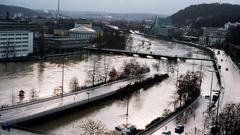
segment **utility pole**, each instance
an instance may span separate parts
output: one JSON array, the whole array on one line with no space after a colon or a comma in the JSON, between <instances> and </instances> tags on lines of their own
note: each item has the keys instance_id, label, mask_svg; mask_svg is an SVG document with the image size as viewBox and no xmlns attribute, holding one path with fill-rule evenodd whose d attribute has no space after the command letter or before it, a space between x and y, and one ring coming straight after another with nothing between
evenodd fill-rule
<instances>
[{"instance_id":1,"label":"utility pole","mask_svg":"<svg viewBox=\"0 0 240 135\"><path fill-rule=\"evenodd\" d=\"M212 93L213 81L213 73L216 71L210 71L208 72L212 72L211 81L210 93L209 102L209 111L210 113L211 101L212 97Z\"/></svg>"},{"instance_id":2,"label":"utility pole","mask_svg":"<svg viewBox=\"0 0 240 135\"><path fill-rule=\"evenodd\" d=\"M56 19L58 20L60 16L59 11L60 13L60 0L58 0L58 4L57 15Z\"/></svg>"},{"instance_id":3,"label":"utility pole","mask_svg":"<svg viewBox=\"0 0 240 135\"><path fill-rule=\"evenodd\" d=\"M63 87L64 83L64 68L65 60L67 60L67 58L65 58L63 59L62 72L62 91L61 96L63 99L64 86Z\"/></svg>"},{"instance_id":4,"label":"utility pole","mask_svg":"<svg viewBox=\"0 0 240 135\"><path fill-rule=\"evenodd\" d=\"M219 90L218 93L218 101L217 110L216 123L216 127L218 124L218 120L219 112L220 100L221 90Z\"/></svg>"},{"instance_id":5,"label":"utility pole","mask_svg":"<svg viewBox=\"0 0 240 135\"><path fill-rule=\"evenodd\" d=\"M13 88L12 89L12 106L14 103L14 99Z\"/></svg>"},{"instance_id":6,"label":"utility pole","mask_svg":"<svg viewBox=\"0 0 240 135\"><path fill-rule=\"evenodd\" d=\"M127 127L128 121L129 109L129 95L127 98L127 106L126 119L126 129Z\"/></svg>"},{"instance_id":7,"label":"utility pole","mask_svg":"<svg viewBox=\"0 0 240 135\"><path fill-rule=\"evenodd\" d=\"M193 60L193 66L192 71L194 74L195 66L196 65L198 65L194 63L196 62Z\"/></svg>"},{"instance_id":8,"label":"utility pole","mask_svg":"<svg viewBox=\"0 0 240 135\"><path fill-rule=\"evenodd\" d=\"M64 92L63 88L64 90L63 86L64 76L64 59L63 59L62 72L62 93L61 91L62 94L61 95L63 99L63 90Z\"/></svg>"},{"instance_id":9,"label":"utility pole","mask_svg":"<svg viewBox=\"0 0 240 135\"><path fill-rule=\"evenodd\" d=\"M202 82L203 70L202 72L203 68L203 64L201 59L201 64L200 77L201 77L200 84L200 89L201 87Z\"/></svg>"}]
</instances>

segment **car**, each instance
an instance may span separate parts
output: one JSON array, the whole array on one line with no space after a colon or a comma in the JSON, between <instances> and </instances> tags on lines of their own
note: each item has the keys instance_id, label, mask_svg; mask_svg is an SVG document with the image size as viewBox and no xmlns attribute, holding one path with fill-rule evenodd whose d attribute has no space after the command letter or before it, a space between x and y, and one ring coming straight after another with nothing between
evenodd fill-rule
<instances>
[{"instance_id":1,"label":"car","mask_svg":"<svg viewBox=\"0 0 240 135\"><path fill-rule=\"evenodd\" d=\"M4 130L10 130L10 124L9 126L6 122L0 121L1 128Z\"/></svg>"},{"instance_id":2,"label":"car","mask_svg":"<svg viewBox=\"0 0 240 135\"><path fill-rule=\"evenodd\" d=\"M171 131L163 131L161 135L171 135Z\"/></svg>"},{"instance_id":3,"label":"car","mask_svg":"<svg viewBox=\"0 0 240 135\"><path fill-rule=\"evenodd\" d=\"M184 126L182 125L177 125L177 127L175 129L175 133L179 133L180 134L184 132Z\"/></svg>"}]
</instances>

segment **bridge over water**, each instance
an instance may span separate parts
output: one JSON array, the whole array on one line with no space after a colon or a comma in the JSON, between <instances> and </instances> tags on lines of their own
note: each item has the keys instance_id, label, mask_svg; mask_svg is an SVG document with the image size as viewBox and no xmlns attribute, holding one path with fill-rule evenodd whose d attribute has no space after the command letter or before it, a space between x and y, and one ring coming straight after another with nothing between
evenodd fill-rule
<instances>
[{"instance_id":1,"label":"bridge over water","mask_svg":"<svg viewBox=\"0 0 240 135\"><path fill-rule=\"evenodd\" d=\"M124 50L108 49L100 48L84 47L83 49L95 52L103 53L107 53L120 55L124 55L131 56L138 55L140 57L144 58L148 58L149 56L155 59L158 59L165 58L169 60L173 60L177 61L178 59L181 60L192 60L209 61L213 61L213 59L196 58L190 57L173 56L162 55L158 54L146 53L136 52Z\"/></svg>"}]
</instances>

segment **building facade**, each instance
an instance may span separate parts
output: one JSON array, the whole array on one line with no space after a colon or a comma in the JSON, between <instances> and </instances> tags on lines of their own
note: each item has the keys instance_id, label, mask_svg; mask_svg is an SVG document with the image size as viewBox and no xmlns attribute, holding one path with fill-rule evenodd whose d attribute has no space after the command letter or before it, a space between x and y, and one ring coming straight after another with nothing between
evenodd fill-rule
<instances>
[{"instance_id":1,"label":"building facade","mask_svg":"<svg viewBox=\"0 0 240 135\"><path fill-rule=\"evenodd\" d=\"M89 42L85 40L81 40L73 38L46 38L45 41L46 47L49 52L53 54L58 54L71 53L78 52L82 51L81 47L85 47L89 45Z\"/></svg>"},{"instance_id":2,"label":"building facade","mask_svg":"<svg viewBox=\"0 0 240 135\"><path fill-rule=\"evenodd\" d=\"M33 53L33 32L25 31L0 31L0 58L10 58L21 57L25 57L32 53Z\"/></svg>"},{"instance_id":3,"label":"building facade","mask_svg":"<svg viewBox=\"0 0 240 135\"><path fill-rule=\"evenodd\" d=\"M96 36L96 31L87 27L83 26L80 27L76 28L74 28L69 30L69 37L72 38L78 39L80 40L84 40L91 41L95 39L97 35Z\"/></svg>"},{"instance_id":4,"label":"building facade","mask_svg":"<svg viewBox=\"0 0 240 135\"><path fill-rule=\"evenodd\" d=\"M74 23L74 27L77 28L83 26L90 28L92 28L92 22L89 21L84 19L81 19L79 20Z\"/></svg>"},{"instance_id":5,"label":"building facade","mask_svg":"<svg viewBox=\"0 0 240 135\"><path fill-rule=\"evenodd\" d=\"M153 28L153 35L161 37L170 38L172 38L174 35L174 28L172 24L172 22L170 18L161 18L157 16L155 20L155 22Z\"/></svg>"},{"instance_id":6,"label":"building facade","mask_svg":"<svg viewBox=\"0 0 240 135\"><path fill-rule=\"evenodd\" d=\"M206 27L202 28L203 31L202 36L199 37L199 44L207 46L220 46L225 42L227 33L228 33L228 30L225 28L213 28L211 27L207 28Z\"/></svg>"}]
</instances>

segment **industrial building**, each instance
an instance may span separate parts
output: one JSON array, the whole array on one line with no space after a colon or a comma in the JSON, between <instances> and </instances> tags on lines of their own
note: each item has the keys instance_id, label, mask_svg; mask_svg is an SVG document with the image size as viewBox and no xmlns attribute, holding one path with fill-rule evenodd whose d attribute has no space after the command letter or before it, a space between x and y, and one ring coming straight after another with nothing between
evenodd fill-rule
<instances>
[{"instance_id":1,"label":"industrial building","mask_svg":"<svg viewBox=\"0 0 240 135\"><path fill-rule=\"evenodd\" d=\"M0 58L10 58L25 57L32 53L33 53L33 32L25 31L0 31Z\"/></svg>"}]
</instances>

